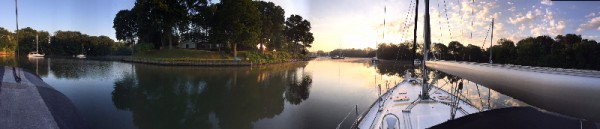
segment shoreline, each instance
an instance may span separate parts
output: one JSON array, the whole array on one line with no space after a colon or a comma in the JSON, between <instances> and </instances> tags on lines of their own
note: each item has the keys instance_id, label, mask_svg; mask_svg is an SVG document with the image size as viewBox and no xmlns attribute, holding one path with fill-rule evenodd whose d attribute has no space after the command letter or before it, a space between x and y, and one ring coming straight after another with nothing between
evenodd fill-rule
<instances>
[{"instance_id":1,"label":"shoreline","mask_svg":"<svg viewBox=\"0 0 600 129\"><path fill-rule=\"evenodd\" d=\"M313 60L311 59L294 59L286 61L281 61L267 62L261 63L244 60L224 60L216 59L210 60L212 59L202 60L170 60L158 59L146 58L130 57L126 57L121 60L121 61L133 63L152 64L152 65L175 66L216 66L229 67L236 66L234 67L241 66L253 66L260 65L281 64L286 63L303 62Z\"/></svg>"}]
</instances>

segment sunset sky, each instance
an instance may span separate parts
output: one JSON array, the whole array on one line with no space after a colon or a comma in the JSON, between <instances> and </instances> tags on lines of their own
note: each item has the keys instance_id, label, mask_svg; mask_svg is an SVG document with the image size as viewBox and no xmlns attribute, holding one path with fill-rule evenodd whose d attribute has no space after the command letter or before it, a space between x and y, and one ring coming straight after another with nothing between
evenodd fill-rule
<instances>
[{"instance_id":1,"label":"sunset sky","mask_svg":"<svg viewBox=\"0 0 600 129\"><path fill-rule=\"evenodd\" d=\"M535 0L517 0L511 1L495 0L436 0L431 0L430 6L432 41L447 43L454 39L466 44L483 45L491 20L495 17L494 40L505 38L515 41L529 36L548 35L553 37L559 34L574 33L579 34L586 38L600 40L600 2L571 2ZM270 0L284 8L287 16L294 14L299 14L311 22L315 40L311 51L321 50L328 51L338 48L357 48L374 47L377 42L390 42L397 43L406 40L412 40L412 30L414 26L414 16L409 16L407 24L405 22L412 0L407 0ZM132 8L135 0L55 0L51 1L41 0L20 0L19 4L20 28L31 27L35 29L53 32L59 30L72 30L91 35L105 35L115 39L112 23L114 16L119 10ZM14 0L9 0L0 1L0 26L9 30L15 30L14 11ZM422 40L422 23L424 11L424 1L420 1L419 14L418 40ZM384 17L386 20L385 39L382 38ZM384 13L384 5L387 5L387 13ZM489 47L489 34L486 42ZM409 15L414 15L414 8Z\"/></svg>"}]
</instances>

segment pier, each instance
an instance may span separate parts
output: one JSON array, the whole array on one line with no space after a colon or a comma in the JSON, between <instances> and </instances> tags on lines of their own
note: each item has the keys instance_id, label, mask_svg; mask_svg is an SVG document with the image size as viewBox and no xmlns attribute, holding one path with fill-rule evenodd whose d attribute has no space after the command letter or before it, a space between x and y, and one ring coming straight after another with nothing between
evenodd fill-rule
<instances>
[{"instance_id":1,"label":"pier","mask_svg":"<svg viewBox=\"0 0 600 129\"><path fill-rule=\"evenodd\" d=\"M75 107L67 97L53 88L36 75L20 68L15 68L13 72L13 67L2 66L0 69L0 77L3 81L0 85L0 128L5 129L15 129L19 128L36 129L74 129L87 128L85 123L81 118ZM15 78L21 78L20 82L16 82Z\"/></svg>"}]
</instances>

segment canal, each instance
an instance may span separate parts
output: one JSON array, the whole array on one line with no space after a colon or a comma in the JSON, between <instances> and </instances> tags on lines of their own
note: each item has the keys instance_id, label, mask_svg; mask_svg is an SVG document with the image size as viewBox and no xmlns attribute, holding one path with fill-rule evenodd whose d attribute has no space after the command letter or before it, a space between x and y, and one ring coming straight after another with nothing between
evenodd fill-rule
<instances>
[{"instance_id":1,"label":"canal","mask_svg":"<svg viewBox=\"0 0 600 129\"><path fill-rule=\"evenodd\" d=\"M261 129L280 128L294 129L307 128L335 128L344 120L341 127L348 128L357 117L355 106L357 106L359 114L369 107L379 94L403 79L401 75L411 67L409 63L386 61L373 65L368 58L354 58L339 60L320 58L307 62L291 63L249 67L208 67L164 66L128 63L117 61L103 61L55 58L23 59L17 61L13 58L1 57L2 65L19 66L38 74L43 80L64 94L73 102L80 114L90 127L96 129L116 128L131 129L139 128L144 129L156 128L181 129L195 128L210 129L215 128L234 129L257 128ZM516 106L526 106L526 104L471 82L447 75L442 75L438 85L447 90L459 81L464 81L465 85L464 96L478 108L498 108Z\"/></svg>"}]
</instances>

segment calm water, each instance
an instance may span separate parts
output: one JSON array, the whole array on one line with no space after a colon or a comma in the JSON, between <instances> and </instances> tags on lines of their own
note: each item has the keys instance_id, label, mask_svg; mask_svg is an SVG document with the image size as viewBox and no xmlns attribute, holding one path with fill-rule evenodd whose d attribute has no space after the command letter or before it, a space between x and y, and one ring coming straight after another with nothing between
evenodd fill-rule
<instances>
[{"instance_id":1,"label":"calm water","mask_svg":"<svg viewBox=\"0 0 600 129\"><path fill-rule=\"evenodd\" d=\"M0 58L3 65L18 65L39 74L43 80L67 96L78 109L82 116L92 128L102 129L115 128L162 128L175 129L202 128L206 129L215 128L233 129L256 128L264 129L275 128L334 128L350 113L342 128L348 128L356 117L354 106L358 104L358 110L361 114L377 97L380 91L378 84L384 92L386 85L391 86L403 79L397 75L410 68L409 64L394 62L385 62L375 65L371 64L368 59L347 59L343 61L320 59L308 62L283 64L255 67L177 67L127 63L115 61L99 61L51 58L39 59L23 59L17 64L14 58ZM521 102L474 84L465 80L467 85L464 93L471 102L480 108L488 105L494 108L526 105ZM437 83L448 91L450 84L442 86L444 84L458 81L449 75Z\"/></svg>"}]
</instances>

